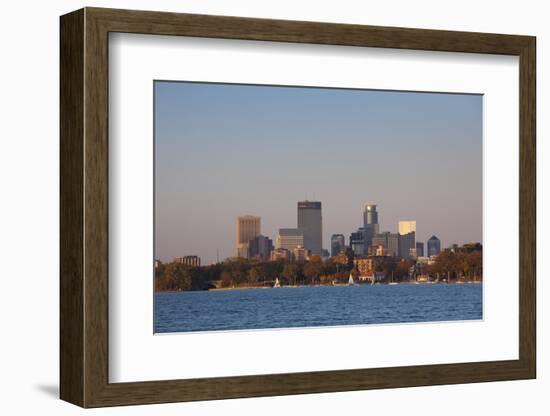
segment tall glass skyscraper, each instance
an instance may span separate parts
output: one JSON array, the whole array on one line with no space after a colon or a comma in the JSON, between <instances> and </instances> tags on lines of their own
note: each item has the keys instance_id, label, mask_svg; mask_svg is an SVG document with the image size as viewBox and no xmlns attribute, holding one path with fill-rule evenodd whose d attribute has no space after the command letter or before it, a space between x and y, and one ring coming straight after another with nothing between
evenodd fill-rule
<instances>
[{"instance_id":1,"label":"tall glass skyscraper","mask_svg":"<svg viewBox=\"0 0 550 416\"><path fill-rule=\"evenodd\" d=\"M364 237L364 247L366 252L368 248L372 245L372 239L374 235L379 233L378 214L375 204L367 204L365 208L363 216L364 218L364 222L363 224L365 236Z\"/></svg>"},{"instance_id":2,"label":"tall glass skyscraper","mask_svg":"<svg viewBox=\"0 0 550 416\"><path fill-rule=\"evenodd\" d=\"M310 251L312 255L321 255L322 247L322 223L321 202L317 201L299 201L297 205L297 216L298 214L297 224L298 228L302 230L304 238L304 247Z\"/></svg>"}]
</instances>

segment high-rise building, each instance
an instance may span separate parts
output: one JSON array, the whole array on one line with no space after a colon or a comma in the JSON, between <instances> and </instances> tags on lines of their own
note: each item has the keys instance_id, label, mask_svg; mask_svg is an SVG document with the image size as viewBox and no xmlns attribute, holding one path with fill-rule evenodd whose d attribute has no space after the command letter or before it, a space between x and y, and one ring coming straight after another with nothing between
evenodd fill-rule
<instances>
[{"instance_id":1,"label":"high-rise building","mask_svg":"<svg viewBox=\"0 0 550 416\"><path fill-rule=\"evenodd\" d=\"M305 247L304 243L305 239L303 230L299 228L283 228L279 230L278 236L276 240L276 247L285 249L291 252L298 246Z\"/></svg>"},{"instance_id":2,"label":"high-rise building","mask_svg":"<svg viewBox=\"0 0 550 416\"><path fill-rule=\"evenodd\" d=\"M270 259L270 254L273 249L273 243L271 239L263 235L260 235L249 241L249 258L257 258L264 261Z\"/></svg>"},{"instance_id":3,"label":"high-rise building","mask_svg":"<svg viewBox=\"0 0 550 416\"><path fill-rule=\"evenodd\" d=\"M254 239L261 234L261 222L260 217L249 215L237 217L236 242L236 257L249 258L249 251L250 241Z\"/></svg>"},{"instance_id":4,"label":"high-rise building","mask_svg":"<svg viewBox=\"0 0 550 416\"><path fill-rule=\"evenodd\" d=\"M351 233L349 241L351 249L356 256L362 256L367 254L365 242L365 232L363 227L360 227L355 233Z\"/></svg>"},{"instance_id":5,"label":"high-rise building","mask_svg":"<svg viewBox=\"0 0 550 416\"><path fill-rule=\"evenodd\" d=\"M331 251L330 255L334 257L335 256L339 254L345 247L345 238L343 234L333 234L331 237Z\"/></svg>"},{"instance_id":6,"label":"high-rise building","mask_svg":"<svg viewBox=\"0 0 550 416\"><path fill-rule=\"evenodd\" d=\"M398 226L400 238L400 246L399 255L404 258L409 258L416 257L416 221L409 220L407 221L399 221Z\"/></svg>"},{"instance_id":7,"label":"high-rise building","mask_svg":"<svg viewBox=\"0 0 550 416\"><path fill-rule=\"evenodd\" d=\"M424 257L424 243L422 242L416 242L416 256L419 257Z\"/></svg>"},{"instance_id":8,"label":"high-rise building","mask_svg":"<svg viewBox=\"0 0 550 416\"><path fill-rule=\"evenodd\" d=\"M298 229L301 229L303 233L304 242L303 246L310 251L312 255L321 255L322 245L322 221L321 202L317 201L299 201L297 204L297 223Z\"/></svg>"},{"instance_id":9,"label":"high-rise building","mask_svg":"<svg viewBox=\"0 0 550 416\"><path fill-rule=\"evenodd\" d=\"M427 257L436 256L441 252L441 242L434 234L427 242Z\"/></svg>"},{"instance_id":10,"label":"high-rise building","mask_svg":"<svg viewBox=\"0 0 550 416\"><path fill-rule=\"evenodd\" d=\"M399 221L398 225L399 227L399 234L404 235L412 232L416 232L416 221Z\"/></svg>"},{"instance_id":11,"label":"high-rise building","mask_svg":"<svg viewBox=\"0 0 550 416\"><path fill-rule=\"evenodd\" d=\"M400 253L400 235L397 233L384 232L382 233L378 233L373 236L372 242L372 246L382 246L384 249L385 255L392 256L398 256Z\"/></svg>"},{"instance_id":12,"label":"high-rise building","mask_svg":"<svg viewBox=\"0 0 550 416\"><path fill-rule=\"evenodd\" d=\"M378 214L375 204L367 204L364 211L363 215L364 241L364 247L365 253L372 244L372 239L374 235L379 233Z\"/></svg>"},{"instance_id":13,"label":"high-rise building","mask_svg":"<svg viewBox=\"0 0 550 416\"><path fill-rule=\"evenodd\" d=\"M410 232L405 234L399 234L399 256L403 258L409 259L416 256L416 252L415 231Z\"/></svg>"}]
</instances>

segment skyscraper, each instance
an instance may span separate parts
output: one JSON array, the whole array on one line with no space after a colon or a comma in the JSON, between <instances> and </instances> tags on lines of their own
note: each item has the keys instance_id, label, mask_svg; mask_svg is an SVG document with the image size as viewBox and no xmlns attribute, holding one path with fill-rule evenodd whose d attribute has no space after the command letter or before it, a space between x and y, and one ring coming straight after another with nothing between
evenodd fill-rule
<instances>
[{"instance_id":1,"label":"skyscraper","mask_svg":"<svg viewBox=\"0 0 550 416\"><path fill-rule=\"evenodd\" d=\"M297 227L303 232L304 242L303 246L310 251L312 255L321 255L322 245L322 223L321 202L317 201L299 201L297 205Z\"/></svg>"},{"instance_id":2,"label":"skyscraper","mask_svg":"<svg viewBox=\"0 0 550 416\"><path fill-rule=\"evenodd\" d=\"M349 240L350 246L356 256L362 256L367 254L365 243L365 231L363 227L361 227L355 232L351 233Z\"/></svg>"},{"instance_id":3,"label":"skyscraper","mask_svg":"<svg viewBox=\"0 0 550 416\"><path fill-rule=\"evenodd\" d=\"M249 243L249 250L248 250L250 258L257 258L265 261L270 258L270 254L273 249L273 244L271 239L263 235L259 235L253 239Z\"/></svg>"},{"instance_id":4,"label":"skyscraper","mask_svg":"<svg viewBox=\"0 0 550 416\"><path fill-rule=\"evenodd\" d=\"M411 232L416 232L416 221L399 221L399 234L403 235L407 234Z\"/></svg>"},{"instance_id":5,"label":"skyscraper","mask_svg":"<svg viewBox=\"0 0 550 416\"><path fill-rule=\"evenodd\" d=\"M416 242L416 253L417 257L424 257L424 243L422 242Z\"/></svg>"},{"instance_id":6,"label":"skyscraper","mask_svg":"<svg viewBox=\"0 0 550 416\"><path fill-rule=\"evenodd\" d=\"M415 232L413 231L405 234L399 234L399 256L403 258L409 259L415 257L416 257L416 253Z\"/></svg>"},{"instance_id":7,"label":"skyscraper","mask_svg":"<svg viewBox=\"0 0 550 416\"><path fill-rule=\"evenodd\" d=\"M260 217L249 215L237 217L236 244L236 257L249 258L249 247L250 241L254 239L261 234L261 222Z\"/></svg>"},{"instance_id":8,"label":"skyscraper","mask_svg":"<svg viewBox=\"0 0 550 416\"><path fill-rule=\"evenodd\" d=\"M441 243L439 239L434 235L427 241L427 253L428 257L435 256L439 254L441 250Z\"/></svg>"},{"instance_id":9,"label":"skyscraper","mask_svg":"<svg viewBox=\"0 0 550 416\"><path fill-rule=\"evenodd\" d=\"M399 221L398 227L399 225L400 244L399 255L404 258L409 258L413 257L416 252L416 221Z\"/></svg>"},{"instance_id":10,"label":"skyscraper","mask_svg":"<svg viewBox=\"0 0 550 416\"><path fill-rule=\"evenodd\" d=\"M333 257L339 254L345 247L345 238L343 234L333 234L331 237L331 256Z\"/></svg>"},{"instance_id":11,"label":"skyscraper","mask_svg":"<svg viewBox=\"0 0 550 416\"><path fill-rule=\"evenodd\" d=\"M372 239L374 235L379 233L378 214L375 204L366 204L363 216L364 240L364 247L365 253L372 244Z\"/></svg>"},{"instance_id":12,"label":"skyscraper","mask_svg":"<svg viewBox=\"0 0 550 416\"><path fill-rule=\"evenodd\" d=\"M397 233L384 232L375 234L372 241L372 246L382 246L386 254L390 256L398 256L400 253L400 235Z\"/></svg>"}]
</instances>

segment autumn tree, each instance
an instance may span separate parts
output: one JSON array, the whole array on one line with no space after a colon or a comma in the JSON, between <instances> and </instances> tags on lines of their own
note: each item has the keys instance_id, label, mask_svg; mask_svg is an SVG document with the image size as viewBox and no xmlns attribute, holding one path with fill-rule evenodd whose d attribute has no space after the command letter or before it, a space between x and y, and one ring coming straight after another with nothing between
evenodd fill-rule
<instances>
[{"instance_id":1,"label":"autumn tree","mask_svg":"<svg viewBox=\"0 0 550 416\"><path fill-rule=\"evenodd\" d=\"M282 275L287 281L290 284L294 283L294 285L296 284L296 280L298 276L298 265L295 263L286 263L284 267L282 273Z\"/></svg>"},{"instance_id":2,"label":"autumn tree","mask_svg":"<svg viewBox=\"0 0 550 416\"><path fill-rule=\"evenodd\" d=\"M304 266L303 272L305 277L313 284L315 283L315 279L318 278L322 270L322 263L320 259L319 260L315 260L307 262Z\"/></svg>"}]
</instances>

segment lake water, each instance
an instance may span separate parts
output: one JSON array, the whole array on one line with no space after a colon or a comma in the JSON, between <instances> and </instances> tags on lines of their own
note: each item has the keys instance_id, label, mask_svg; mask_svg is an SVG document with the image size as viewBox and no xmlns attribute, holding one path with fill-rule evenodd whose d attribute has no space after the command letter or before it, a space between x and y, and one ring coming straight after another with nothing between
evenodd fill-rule
<instances>
[{"instance_id":1,"label":"lake water","mask_svg":"<svg viewBox=\"0 0 550 416\"><path fill-rule=\"evenodd\" d=\"M464 320L482 320L482 284L400 284L393 285L320 286L316 287L249 289L218 291L202 291L155 293L155 333L175 332L304 327L352 325L390 323L421 322Z\"/></svg>"}]
</instances>

